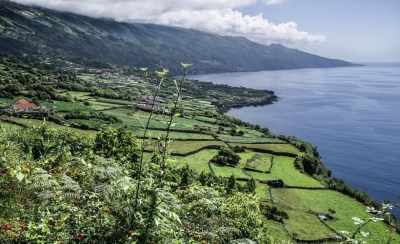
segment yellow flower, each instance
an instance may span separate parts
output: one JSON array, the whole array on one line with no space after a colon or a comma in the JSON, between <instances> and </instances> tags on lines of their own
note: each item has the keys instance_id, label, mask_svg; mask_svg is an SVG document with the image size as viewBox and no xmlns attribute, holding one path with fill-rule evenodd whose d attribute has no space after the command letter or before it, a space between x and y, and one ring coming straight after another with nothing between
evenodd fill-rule
<instances>
[{"instance_id":1,"label":"yellow flower","mask_svg":"<svg viewBox=\"0 0 400 244\"><path fill-rule=\"evenodd\" d=\"M164 68L162 71L155 71L156 75L160 78L163 78L168 74L169 70Z\"/></svg>"},{"instance_id":2,"label":"yellow flower","mask_svg":"<svg viewBox=\"0 0 400 244\"><path fill-rule=\"evenodd\" d=\"M191 67L193 64L185 63L181 62L181 66L183 69L187 69Z\"/></svg>"}]
</instances>

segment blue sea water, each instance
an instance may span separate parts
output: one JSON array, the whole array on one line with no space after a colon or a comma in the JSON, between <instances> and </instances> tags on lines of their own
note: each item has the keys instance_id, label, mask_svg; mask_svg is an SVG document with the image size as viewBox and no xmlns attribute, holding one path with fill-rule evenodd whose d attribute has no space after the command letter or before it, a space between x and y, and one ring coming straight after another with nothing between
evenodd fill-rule
<instances>
[{"instance_id":1,"label":"blue sea water","mask_svg":"<svg viewBox=\"0 0 400 244\"><path fill-rule=\"evenodd\" d=\"M212 82L253 88L273 90L280 99L276 104L256 107L248 107L230 110L227 114L269 129L276 134L293 135L310 142L317 147L324 163L333 172L333 176L341 179L350 185L367 193L377 201L389 200L393 203L400 203L400 63L380 63L357 67L314 69L213 74L208 75L190 76L189 78ZM400 211L396 210L395 214L400 220Z\"/></svg>"}]
</instances>

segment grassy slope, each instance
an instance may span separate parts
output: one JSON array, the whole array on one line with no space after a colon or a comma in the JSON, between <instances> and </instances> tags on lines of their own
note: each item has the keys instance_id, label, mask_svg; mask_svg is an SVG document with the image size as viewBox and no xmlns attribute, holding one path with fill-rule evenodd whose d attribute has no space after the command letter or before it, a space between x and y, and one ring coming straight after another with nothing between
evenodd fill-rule
<instances>
[{"instance_id":1,"label":"grassy slope","mask_svg":"<svg viewBox=\"0 0 400 244\"><path fill-rule=\"evenodd\" d=\"M293 208L296 215L306 214L310 210L320 213L328 213L330 208L331 209L337 212L331 215L336 219L326 222L327 224L337 231L347 230L348 231L355 231L357 227L353 222L352 217L367 218L372 216L364 210L367 209L362 204L351 198L338 192L329 190L315 190L293 189L273 189L274 200L286 205L291 208ZM366 239L371 243L385 243L387 236L387 226L381 222L374 223L372 222L365 227L364 230L371 233L370 237ZM400 243L400 239L397 234L392 243ZM313 218L317 219L315 214ZM314 226L317 230L317 225ZM300 221L297 225L301 223Z\"/></svg>"}]
</instances>

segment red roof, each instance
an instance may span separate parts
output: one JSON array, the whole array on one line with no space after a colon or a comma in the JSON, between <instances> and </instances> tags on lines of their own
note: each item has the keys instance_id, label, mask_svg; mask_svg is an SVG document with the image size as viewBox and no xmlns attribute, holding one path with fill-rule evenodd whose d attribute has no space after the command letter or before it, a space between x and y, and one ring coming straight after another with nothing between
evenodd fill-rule
<instances>
[{"instance_id":1,"label":"red roof","mask_svg":"<svg viewBox=\"0 0 400 244\"><path fill-rule=\"evenodd\" d=\"M28 101L24 99L21 99L19 100L12 106L14 110L19 110L32 109L37 107L37 105L33 103L29 102Z\"/></svg>"}]
</instances>

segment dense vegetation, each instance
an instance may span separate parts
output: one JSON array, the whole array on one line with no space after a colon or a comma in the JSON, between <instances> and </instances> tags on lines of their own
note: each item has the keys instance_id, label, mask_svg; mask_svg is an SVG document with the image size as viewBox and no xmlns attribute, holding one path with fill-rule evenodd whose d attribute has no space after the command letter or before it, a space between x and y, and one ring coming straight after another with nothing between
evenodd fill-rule
<instances>
[{"instance_id":1,"label":"dense vegetation","mask_svg":"<svg viewBox=\"0 0 400 244\"><path fill-rule=\"evenodd\" d=\"M121 65L140 66L146 66L152 69L163 67L170 67L172 71L179 71L179 61L186 61L194 64L193 73L199 73L206 72L210 73L240 71L249 71L325 67L350 66L354 64L343 61L324 58L274 44L268 46L255 43L240 37L225 37L194 30L147 24L131 24L102 19L95 19L74 14L54 11L42 8L25 6L5 0L0 0L0 52L5 52L13 54L21 54L26 53L48 57L56 56L103 67L108 62Z\"/></svg>"},{"instance_id":2,"label":"dense vegetation","mask_svg":"<svg viewBox=\"0 0 400 244\"><path fill-rule=\"evenodd\" d=\"M248 238L264 243L268 241L266 225L262 221L263 215L260 208L258 198L245 190L238 191L234 183L222 179L196 173L188 168L178 169L168 165L167 169L162 169L155 159L158 154L154 153L146 165L144 178L138 206L134 206L135 188L138 175L137 168L140 143L123 130L108 129L99 133L94 141L73 133L59 131L46 127L37 127L22 131L13 131L1 124L0 133L0 167L2 171L0 178L0 224L1 228L0 237L3 241L32 242L45 242L100 241L125 243L131 241L171 243L178 240L183 242L200 241L222 242L235 239ZM165 173L161 182L160 172Z\"/></svg>"}]
</instances>

